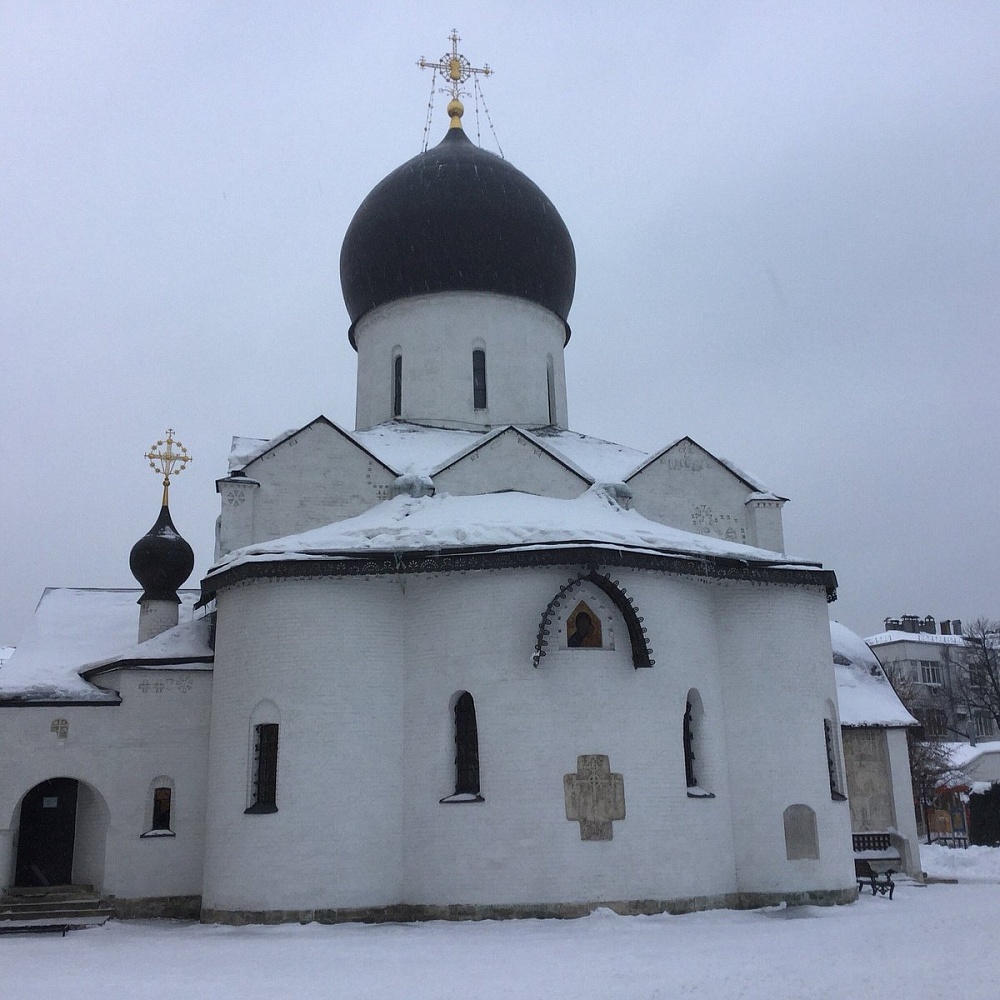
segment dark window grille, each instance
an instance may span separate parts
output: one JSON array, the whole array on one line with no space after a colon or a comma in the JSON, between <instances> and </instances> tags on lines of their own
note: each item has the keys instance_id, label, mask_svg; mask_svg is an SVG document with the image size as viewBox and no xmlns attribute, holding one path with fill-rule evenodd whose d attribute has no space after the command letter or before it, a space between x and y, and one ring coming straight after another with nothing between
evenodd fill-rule
<instances>
[{"instance_id":1,"label":"dark window grille","mask_svg":"<svg viewBox=\"0 0 1000 1000\"><path fill-rule=\"evenodd\" d=\"M159 787L154 790L153 801L152 830L171 830L171 802L172 792L170 787Z\"/></svg>"},{"instance_id":2,"label":"dark window grille","mask_svg":"<svg viewBox=\"0 0 1000 1000\"><path fill-rule=\"evenodd\" d=\"M830 790L832 799L843 801L846 797L841 789L836 753L836 746L833 723L830 719L824 719L824 731Z\"/></svg>"},{"instance_id":3,"label":"dark window grille","mask_svg":"<svg viewBox=\"0 0 1000 1000\"><path fill-rule=\"evenodd\" d=\"M458 699L455 705L456 781L455 794L480 794L478 735L474 700L468 692L464 692Z\"/></svg>"},{"instance_id":4,"label":"dark window grille","mask_svg":"<svg viewBox=\"0 0 1000 1000\"><path fill-rule=\"evenodd\" d=\"M683 741L686 781L687 787L691 788L697 786L694 767L695 755L693 751L692 706L688 701L683 719Z\"/></svg>"},{"instance_id":5,"label":"dark window grille","mask_svg":"<svg viewBox=\"0 0 1000 1000\"><path fill-rule=\"evenodd\" d=\"M478 349L473 351L473 377L474 409L483 409L487 408L487 396L485 354L484 350Z\"/></svg>"},{"instance_id":6,"label":"dark window grille","mask_svg":"<svg viewBox=\"0 0 1000 1000\"><path fill-rule=\"evenodd\" d=\"M869 851L887 851L891 846L891 839L889 833L877 832L871 832L867 833L852 833L853 848L854 852Z\"/></svg>"},{"instance_id":7,"label":"dark window grille","mask_svg":"<svg viewBox=\"0 0 1000 1000\"><path fill-rule=\"evenodd\" d=\"M392 411L393 417L401 417L402 370L402 359L401 355L396 355L393 364L393 392Z\"/></svg>"},{"instance_id":8,"label":"dark window grille","mask_svg":"<svg viewBox=\"0 0 1000 1000\"><path fill-rule=\"evenodd\" d=\"M251 792L251 804L246 813L269 813L277 811L276 800L276 789L278 742L278 724L260 724L255 727L254 764L254 775Z\"/></svg>"}]
</instances>

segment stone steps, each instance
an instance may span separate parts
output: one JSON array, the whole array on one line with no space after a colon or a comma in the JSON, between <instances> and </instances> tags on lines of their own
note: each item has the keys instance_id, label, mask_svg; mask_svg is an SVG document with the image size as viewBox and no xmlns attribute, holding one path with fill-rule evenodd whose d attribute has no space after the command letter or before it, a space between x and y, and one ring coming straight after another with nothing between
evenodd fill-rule
<instances>
[{"instance_id":1,"label":"stone steps","mask_svg":"<svg viewBox=\"0 0 1000 1000\"><path fill-rule=\"evenodd\" d=\"M92 886L55 886L40 888L16 888L0 895L0 933L12 933L36 931L61 931L64 935L68 929L103 925L113 914L113 909L94 892Z\"/></svg>"}]
</instances>

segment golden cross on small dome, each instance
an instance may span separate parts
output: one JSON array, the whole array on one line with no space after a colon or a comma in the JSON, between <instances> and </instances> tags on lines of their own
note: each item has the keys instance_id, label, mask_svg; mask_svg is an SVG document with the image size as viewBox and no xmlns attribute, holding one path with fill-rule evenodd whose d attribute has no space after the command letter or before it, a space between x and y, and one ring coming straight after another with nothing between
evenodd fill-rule
<instances>
[{"instance_id":1,"label":"golden cross on small dome","mask_svg":"<svg viewBox=\"0 0 1000 1000\"><path fill-rule=\"evenodd\" d=\"M185 446L173 437L174 429L168 428L166 432L166 438L158 440L143 457L148 458L150 468L159 474L163 476L163 494L162 505L167 507L169 486L171 476L179 475L193 459L189 454Z\"/></svg>"},{"instance_id":2,"label":"golden cross on small dome","mask_svg":"<svg viewBox=\"0 0 1000 1000\"><path fill-rule=\"evenodd\" d=\"M422 68L430 68L443 74L449 85L441 90L445 93L450 93L452 98L447 107L451 128L461 128L461 118L464 112L464 106L459 98L469 93L460 87L470 78L478 74L489 76L494 72L486 63L482 68L473 67L465 56L458 52L458 43L461 39L454 27L448 37L452 44L451 52L444 54L438 62L432 62L421 56L417 64Z\"/></svg>"}]
</instances>

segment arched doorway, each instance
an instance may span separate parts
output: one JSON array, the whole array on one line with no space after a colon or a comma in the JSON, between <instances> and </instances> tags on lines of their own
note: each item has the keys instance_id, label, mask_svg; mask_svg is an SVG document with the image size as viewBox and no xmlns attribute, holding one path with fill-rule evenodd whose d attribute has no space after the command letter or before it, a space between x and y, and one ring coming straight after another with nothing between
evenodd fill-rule
<instances>
[{"instance_id":1,"label":"arched doorway","mask_svg":"<svg viewBox=\"0 0 1000 1000\"><path fill-rule=\"evenodd\" d=\"M33 787L24 797L21 803L15 876L15 886L37 886L71 884L76 831L77 807L79 783L73 778L51 778Z\"/></svg>"}]
</instances>

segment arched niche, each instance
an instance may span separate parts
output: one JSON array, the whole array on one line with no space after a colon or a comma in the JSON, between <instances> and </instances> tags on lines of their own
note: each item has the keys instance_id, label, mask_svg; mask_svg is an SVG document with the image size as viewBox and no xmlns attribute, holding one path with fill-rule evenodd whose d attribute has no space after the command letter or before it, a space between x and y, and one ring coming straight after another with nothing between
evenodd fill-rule
<instances>
[{"instance_id":1,"label":"arched niche","mask_svg":"<svg viewBox=\"0 0 1000 1000\"><path fill-rule=\"evenodd\" d=\"M618 582L594 569L590 569L570 578L561 586L543 611L539 625L532 662L536 668L550 648L572 648L569 644L581 601L600 618L603 645L599 648L614 648L613 616L598 613L597 608L605 605L605 598L620 615L625 625L629 640L634 667L652 667L654 663L644 627L631 598Z\"/></svg>"},{"instance_id":2,"label":"arched niche","mask_svg":"<svg viewBox=\"0 0 1000 1000\"><path fill-rule=\"evenodd\" d=\"M818 834L815 810L804 804L791 804L784 810L783 817L786 857L790 861L819 859Z\"/></svg>"}]
</instances>

